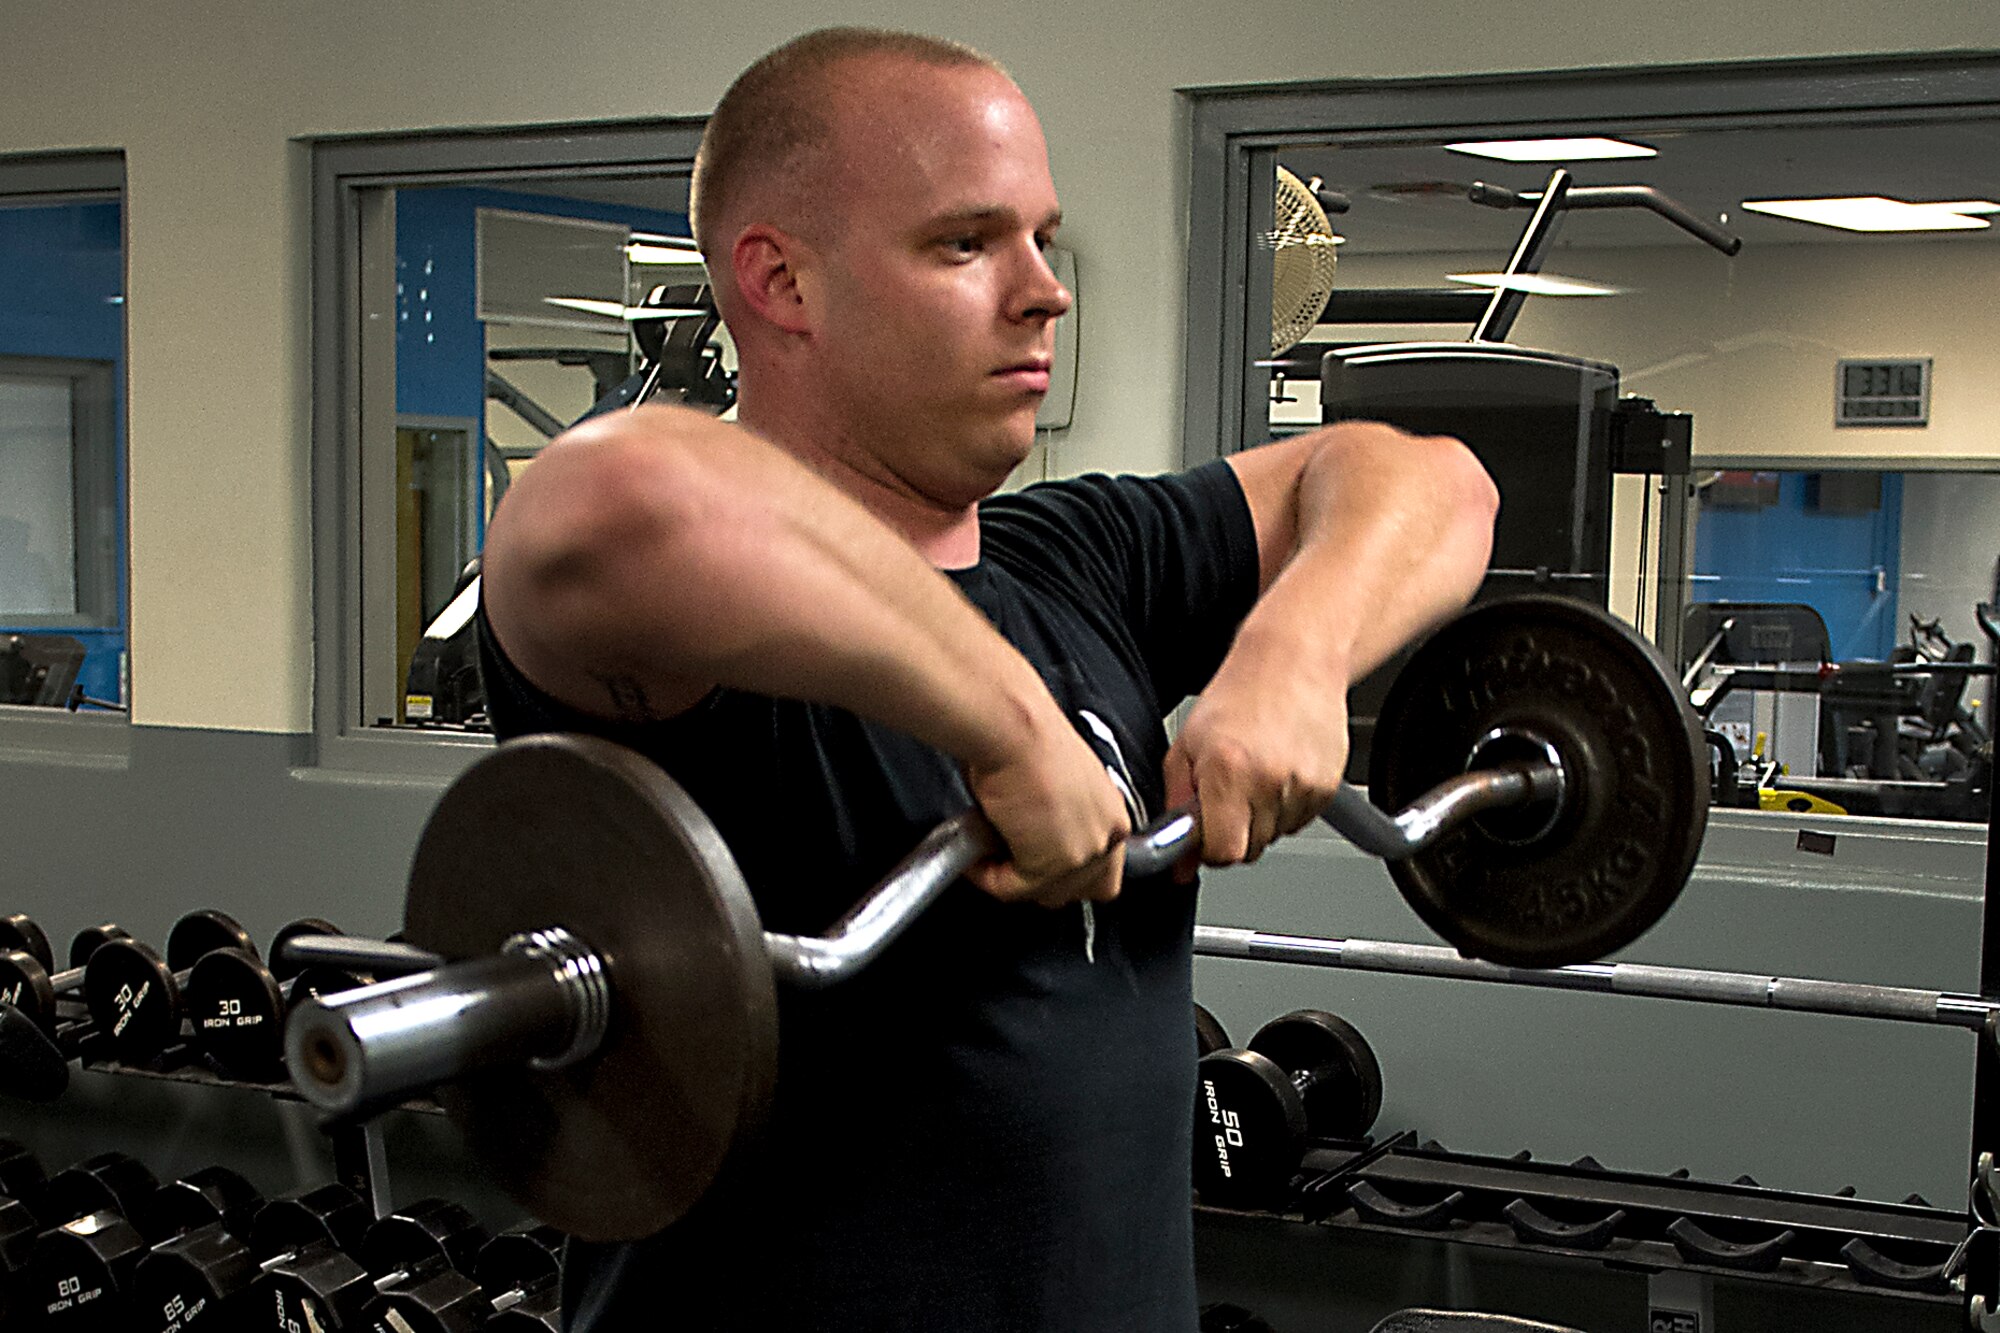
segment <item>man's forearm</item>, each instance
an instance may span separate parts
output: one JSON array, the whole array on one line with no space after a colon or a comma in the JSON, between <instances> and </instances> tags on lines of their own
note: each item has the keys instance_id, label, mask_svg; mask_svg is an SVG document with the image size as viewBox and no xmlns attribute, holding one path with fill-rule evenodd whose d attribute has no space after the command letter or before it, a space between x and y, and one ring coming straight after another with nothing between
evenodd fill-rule
<instances>
[{"instance_id":1,"label":"man's forearm","mask_svg":"<svg viewBox=\"0 0 2000 1333\"><path fill-rule=\"evenodd\" d=\"M1461 608L1477 588L1489 558L1497 494L1474 458L1456 444L1410 440L1408 452L1369 441L1354 443L1335 435L1310 452L1297 474L1292 549L1240 630L1235 653L1288 660L1352 680L1371 672L1405 643Z\"/></svg>"}]
</instances>

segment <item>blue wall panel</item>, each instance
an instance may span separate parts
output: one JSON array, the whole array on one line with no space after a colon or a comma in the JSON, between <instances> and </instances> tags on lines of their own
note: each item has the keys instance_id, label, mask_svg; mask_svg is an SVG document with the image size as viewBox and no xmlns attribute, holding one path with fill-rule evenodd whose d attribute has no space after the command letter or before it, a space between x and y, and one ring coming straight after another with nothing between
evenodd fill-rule
<instances>
[{"instance_id":1,"label":"blue wall panel","mask_svg":"<svg viewBox=\"0 0 2000 1333\"><path fill-rule=\"evenodd\" d=\"M1860 514L1822 512L1809 505L1809 473L1781 473L1778 503L1760 508L1703 507L1698 518L1693 599L1701 601L1756 601L1805 603L1816 608L1826 623L1834 660L1886 659L1898 636L1897 612L1903 479L1900 474L1883 474L1879 507Z\"/></svg>"}]
</instances>

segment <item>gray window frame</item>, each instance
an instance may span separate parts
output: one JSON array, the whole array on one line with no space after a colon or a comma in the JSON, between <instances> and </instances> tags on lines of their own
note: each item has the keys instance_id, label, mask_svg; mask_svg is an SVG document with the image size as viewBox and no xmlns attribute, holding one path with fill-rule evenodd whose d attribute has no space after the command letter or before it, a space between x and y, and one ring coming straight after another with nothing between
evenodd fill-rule
<instances>
[{"instance_id":1,"label":"gray window frame","mask_svg":"<svg viewBox=\"0 0 2000 1333\"><path fill-rule=\"evenodd\" d=\"M125 161L122 150L35 153L0 157L0 204L75 203L96 198L120 203L121 291L129 289L129 210L124 207ZM12 757L32 756L58 763L116 767L130 761L129 713L86 710L75 712L0 704L0 750ZM90 599L99 618L43 618L40 623L58 628L58 621L84 628L110 623L123 613L129 642L129 608L119 605L117 562L124 561L128 589L131 558L129 494L121 528L126 540L107 559L91 560L88 591L83 568L79 569L78 600ZM78 467L78 507L82 510L86 483L100 496L106 486L115 494L117 461L117 421L98 420L108 444L100 460L106 469L100 478L93 467ZM21 357L20 361L88 368L109 388L129 423L129 382L117 382L104 363L63 358ZM121 320L122 362L129 376L129 325ZM76 539L80 550L96 546L79 523ZM87 423L78 421L79 434Z\"/></svg>"},{"instance_id":2,"label":"gray window frame","mask_svg":"<svg viewBox=\"0 0 2000 1333\"><path fill-rule=\"evenodd\" d=\"M394 602L393 512L369 512L364 487L380 484L364 451L367 429L396 421L393 377L365 374L372 337L393 337L394 277L391 265L373 262L393 252L393 201L379 187L451 183L471 185L544 176L554 183L583 174L676 174L690 172L704 119L663 119L472 131L319 138L306 141L311 160L312 417L314 676L314 763L327 768L428 778L453 775L492 744L487 737L370 725L363 700L367 645L383 632L381 604Z\"/></svg>"},{"instance_id":3,"label":"gray window frame","mask_svg":"<svg viewBox=\"0 0 2000 1333\"><path fill-rule=\"evenodd\" d=\"M1182 460L1189 467L1268 440L1263 404L1269 390L1269 371L1249 365L1250 312L1269 307L1269 269L1248 264L1251 237L1271 227L1272 191L1252 184L1271 181L1279 149L1303 142L1366 145L1410 140L1555 136L1580 129L1609 134L1915 120L2000 118L2000 52L1956 52L1889 57L1821 59L1278 85L1183 88L1191 113Z\"/></svg>"}]
</instances>

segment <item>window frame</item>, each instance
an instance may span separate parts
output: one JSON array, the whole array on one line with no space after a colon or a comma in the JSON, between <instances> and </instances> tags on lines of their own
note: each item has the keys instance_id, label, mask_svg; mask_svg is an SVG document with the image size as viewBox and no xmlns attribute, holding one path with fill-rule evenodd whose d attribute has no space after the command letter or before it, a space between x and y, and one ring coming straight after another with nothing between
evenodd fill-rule
<instances>
[{"instance_id":1,"label":"window frame","mask_svg":"<svg viewBox=\"0 0 2000 1333\"><path fill-rule=\"evenodd\" d=\"M492 744L488 736L375 725L365 717L369 645L385 632L394 643L394 509L364 504L369 488L380 484L365 448L369 430L396 424L394 377L365 373L373 337L394 337L394 199L383 187L509 182L545 176L552 185L579 175L689 174L705 118L658 119L479 130L317 138L305 140L311 159L311 328L314 654L313 733L316 762L323 767L424 777L451 776Z\"/></svg>"},{"instance_id":2,"label":"window frame","mask_svg":"<svg viewBox=\"0 0 2000 1333\"><path fill-rule=\"evenodd\" d=\"M87 483L95 496L110 496L117 514L113 550L107 559L91 560L90 595L100 616L37 617L37 625L57 630L122 625L130 644L130 497L128 484L120 504L121 451L129 457L129 321L120 318L119 361L114 369L98 361L21 354L4 360L84 367L112 394L109 420L96 418L109 445L88 471ZM122 149L26 153L0 156L0 206L110 201L119 204L119 281L121 294L129 290L129 209L125 206L126 160ZM0 759L35 759L88 766L120 767L130 760L130 712L52 710L44 707L0 705ZM86 478L78 468L75 502L83 508ZM78 601L86 599L86 580L79 569ZM75 539L79 548L87 546L83 524L79 523ZM72 420L73 432L82 433L83 419Z\"/></svg>"}]
</instances>

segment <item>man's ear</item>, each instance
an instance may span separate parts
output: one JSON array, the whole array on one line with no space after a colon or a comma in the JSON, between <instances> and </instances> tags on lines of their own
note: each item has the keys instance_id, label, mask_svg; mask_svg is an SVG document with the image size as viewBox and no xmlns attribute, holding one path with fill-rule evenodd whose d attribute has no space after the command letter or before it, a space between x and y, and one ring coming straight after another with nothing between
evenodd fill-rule
<instances>
[{"instance_id":1,"label":"man's ear","mask_svg":"<svg viewBox=\"0 0 2000 1333\"><path fill-rule=\"evenodd\" d=\"M731 255L737 286L745 305L760 319L785 333L802 334L810 331L811 249L803 240L767 223L749 226L736 238Z\"/></svg>"}]
</instances>

